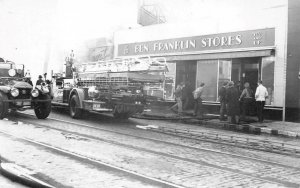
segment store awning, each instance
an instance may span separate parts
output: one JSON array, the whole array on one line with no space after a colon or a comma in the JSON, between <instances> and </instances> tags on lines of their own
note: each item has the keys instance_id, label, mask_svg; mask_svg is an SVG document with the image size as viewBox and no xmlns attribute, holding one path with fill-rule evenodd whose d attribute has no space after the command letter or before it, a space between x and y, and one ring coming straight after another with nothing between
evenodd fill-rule
<instances>
[{"instance_id":1,"label":"store awning","mask_svg":"<svg viewBox=\"0 0 300 188\"><path fill-rule=\"evenodd\" d=\"M224 52L218 53L209 53L197 54L181 55L165 56L167 61L171 61L190 60L194 60L213 59L229 59L234 58L253 57L261 57L270 56L272 52L272 49L264 49L266 50L262 50L244 51Z\"/></svg>"}]
</instances>

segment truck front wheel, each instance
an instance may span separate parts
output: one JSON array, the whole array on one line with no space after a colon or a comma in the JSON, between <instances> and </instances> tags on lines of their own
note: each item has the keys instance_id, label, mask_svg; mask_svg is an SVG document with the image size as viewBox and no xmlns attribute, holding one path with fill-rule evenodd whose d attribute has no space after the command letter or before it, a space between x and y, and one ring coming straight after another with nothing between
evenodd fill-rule
<instances>
[{"instance_id":1,"label":"truck front wheel","mask_svg":"<svg viewBox=\"0 0 300 188\"><path fill-rule=\"evenodd\" d=\"M8 100L8 99L7 95L2 92L0 92L0 119L4 119L3 118L7 117L8 113L8 110L9 106L8 102L4 102L7 100Z\"/></svg>"},{"instance_id":2,"label":"truck front wheel","mask_svg":"<svg viewBox=\"0 0 300 188\"><path fill-rule=\"evenodd\" d=\"M47 100L47 102L36 102L34 105L34 111L36 115L37 118L40 119L46 119L49 115L51 111L51 100L50 102L51 97L49 95L45 95L40 98L42 100Z\"/></svg>"},{"instance_id":3,"label":"truck front wheel","mask_svg":"<svg viewBox=\"0 0 300 188\"><path fill-rule=\"evenodd\" d=\"M81 118L82 116L82 109L80 107L79 103L79 99L77 95L73 95L70 100L69 106L70 110L70 116L73 118Z\"/></svg>"}]
</instances>

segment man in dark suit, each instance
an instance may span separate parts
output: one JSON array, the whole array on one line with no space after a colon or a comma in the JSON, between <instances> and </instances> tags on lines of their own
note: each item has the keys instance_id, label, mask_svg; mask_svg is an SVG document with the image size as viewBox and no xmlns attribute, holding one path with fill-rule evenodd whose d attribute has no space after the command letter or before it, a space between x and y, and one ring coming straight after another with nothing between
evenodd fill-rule
<instances>
[{"instance_id":1,"label":"man in dark suit","mask_svg":"<svg viewBox=\"0 0 300 188\"><path fill-rule=\"evenodd\" d=\"M42 82L44 82L42 75L39 75L37 82L36 80L36 85L41 85Z\"/></svg>"}]
</instances>

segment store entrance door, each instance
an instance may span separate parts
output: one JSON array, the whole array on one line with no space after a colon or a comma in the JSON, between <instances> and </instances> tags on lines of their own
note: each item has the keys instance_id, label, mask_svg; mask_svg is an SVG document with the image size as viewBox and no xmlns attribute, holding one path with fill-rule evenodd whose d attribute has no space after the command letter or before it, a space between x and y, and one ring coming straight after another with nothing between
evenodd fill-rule
<instances>
[{"instance_id":1,"label":"store entrance door","mask_svg":"<svg viewBox=\"0 0 300 188\"><path fill-rule=\"evenodd\" d=\"M260 73L259 75L260 70L261 58L259 57L252 57L250 58L243 58L233 59L232 62L232 76L231 74L232 80L236 83L240 82L240 89L241 91L244 87L244 83L248 82L249 83L252 90L255 91L257 86L257 83L260 78Z\"/></svg>"},{"instance_id":2,"label":"store entrance door","mask_svg":"<svg viewBox=\"0 0 300 188\"><path fill-rule=\"evenodd\" d=\"M181 62L177 62L176 67L176 86L182 82L187 83L188 83L191 85L191 89L195 89L196 79L197 61L179 61Z\"/></svg>"},{"instance_id":3,"label":"store entrance door","mask_svg":"<svg viewBox=\"0 0 300 188\"><path fill-rule=\"evenodd\" d=\"M258 70L253 70L249 69L251 70L245 70L244 73L243 84L247 82L249 83L252 90L256 89L257 84L258 80Z\"/></svg>"},{"instance_id":4,"label":"store entrance door","mask_svg":"<svg viewBox=\"0 0 300 188\"><path fill-rule=\"evenodd\" d=\"M185 83L186 86L183 93L183 109L185 110L192 109L193 105L193 98L192 91L196 90L195 89L196 81L197 61L181 61L176 63L176 85L175 87L182 82Z\"/></svg>"}]
</instances>

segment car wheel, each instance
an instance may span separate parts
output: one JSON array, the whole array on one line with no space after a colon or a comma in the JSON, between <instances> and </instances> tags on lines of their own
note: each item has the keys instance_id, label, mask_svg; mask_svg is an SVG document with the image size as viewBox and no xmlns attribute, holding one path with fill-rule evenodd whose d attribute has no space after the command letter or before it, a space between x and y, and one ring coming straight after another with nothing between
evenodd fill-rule
<instances>
[{"instance_id":1,"label":"car wheel","mask_svg":"<svg viewBox=\"0 0 300 188\"><path fill-rule=\"evenodd\" d=\"M82 109L80 107L79 103L79 99L77 95L73 95L70 100L69 106L70 110L70 116L73 118L81 118L82 116Z\"/></svg>"},{"instance_id":2,"label":"car wheel","mask_svg":"<svg viewBox=\"0 0 300 188\"><path fill-rule=\"evenodd\" d=\"M8 100L8 98L6 94L2 92L0 92L0 119L2 119L6 117L7 117L8 113L9 104L8 102L4 102Z\"/></svg>"},{"instance_id":3,"label":"car wheel","mask_svg":"<svg viewBox=\"0 0 300 188\"><path fill-rule=\"evenodd\" d=\"M40 119L46 119L49 115L51 111L51 100L50 102L51 97L49 95L45 95L38 98L41 100L50 100L46 102L36 102L34 105L34 111L35 113L37 118Z\"/></svg>"}]
</instances>

